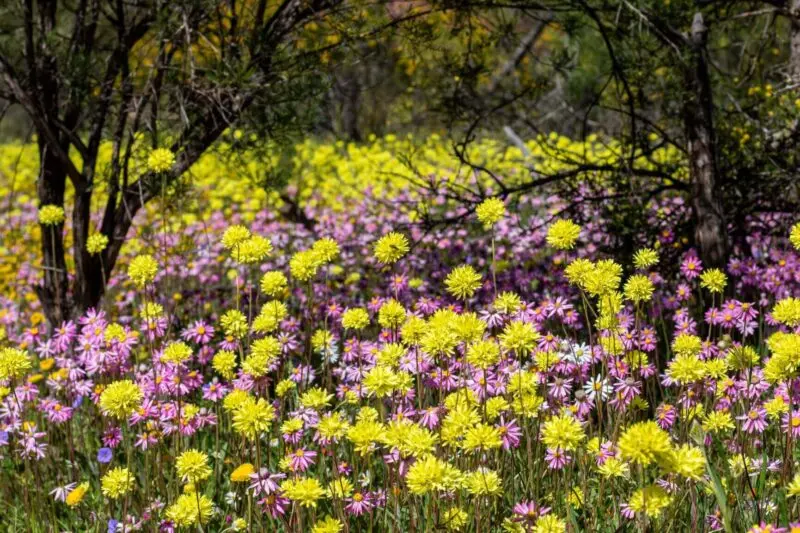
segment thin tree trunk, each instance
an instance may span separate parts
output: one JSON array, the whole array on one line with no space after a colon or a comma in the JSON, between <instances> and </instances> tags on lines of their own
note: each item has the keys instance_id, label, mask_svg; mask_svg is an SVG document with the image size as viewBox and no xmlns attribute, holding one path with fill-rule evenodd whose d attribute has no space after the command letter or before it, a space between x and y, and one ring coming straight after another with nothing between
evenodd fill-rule
<instances>
[{"instance_id":1,"label":"thin tree trunk","mask_svg":"<svg viewBox=\"0 0 800 533\"><path fill-rule=\"evenodd\" d=\"M688 91L683 111L688 145L692 186L692 205L694 221L695 242L699 249L702 260L707 267L724 267L727 262L728 242L720 195L716 147L713 120L713 106L711 84L705 48L707 32L701 13L695 13L690 39L691 51L691 64L686 71L686 84Z\"/></svg>"}]
</instances>

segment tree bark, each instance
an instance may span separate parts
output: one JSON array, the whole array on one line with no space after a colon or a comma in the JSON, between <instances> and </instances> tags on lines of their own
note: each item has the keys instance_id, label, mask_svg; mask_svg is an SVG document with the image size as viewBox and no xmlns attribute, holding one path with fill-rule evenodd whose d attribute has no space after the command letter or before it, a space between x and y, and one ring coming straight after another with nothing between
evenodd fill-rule
<instances>
[{"instance_id":1,"label":"tree bark","mask_svg":"<svg viewBox=\"0 0 800 533\"><path fill-rule=\"evenodd\" d=\"M693 21L689 43L691 48L691 63L687 68L685 74L687 93L683 111L687 139L692 187L692 204L695 234L694 238L704 264L709 267L723 267L727 264L728 248L728 240L720 195L716 145L713 121L713 104L710 78L705 47L708 30L700 13L696 13Z\"/></svg>"},{"instance_id":2,"label":"tree bark","mask_svg":"<svg viewBox=\"0 0 800 533\"><path fill-rule=\"evenodd\" d=\"M44 275L42 284L35 288L49 323L55 327L70 316L71 303L68 294L68 278L64 255L63 232L64 226L63 222L57 225L48 225L40 224ZM46 141L39 140L41 170L37 184L37 190L40 206L49 205L63 206L66 181L66 173L60 160Z\"/></svg>"}]
</instances>

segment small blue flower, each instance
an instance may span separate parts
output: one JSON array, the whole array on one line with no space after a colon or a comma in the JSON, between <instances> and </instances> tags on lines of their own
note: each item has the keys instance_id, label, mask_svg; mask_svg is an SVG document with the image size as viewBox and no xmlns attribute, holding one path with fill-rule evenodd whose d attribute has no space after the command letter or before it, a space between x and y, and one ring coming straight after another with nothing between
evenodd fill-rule
<instances>
[{"instance_id":1,"label":"small blue flower","mask_svg":"<svg viewBox=\"0 0 800 533\"><path fill-rule=\"evenodd\" d=\"M101 463L106 464L111 461L113 457L113 453L111 449L106 447L104 447L99 449L97 456L97 460Z\"/></svg>"},{"instance_id":2,"label":"small blue flower","mask_svg":"<svg viewBox=\"0 0 800 533\"><path fill-rule=\"evenodd\" d=\"M119 523L120 522L114 519L110 519L108 522L108 533L116 533L118 529Z\"/></svg>"}]
</instances>

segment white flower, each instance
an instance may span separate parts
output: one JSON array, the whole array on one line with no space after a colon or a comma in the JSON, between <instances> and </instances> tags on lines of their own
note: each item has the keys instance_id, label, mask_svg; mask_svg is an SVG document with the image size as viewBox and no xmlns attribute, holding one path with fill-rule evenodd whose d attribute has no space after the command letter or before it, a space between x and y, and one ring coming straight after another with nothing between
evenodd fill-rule
<instances>
[{"instance_id":1,"label":"white flower","mask_svg":"<svg viewBox=\"0 0 800 533\"><path fill-rule=\"evenodd\" d=\"M599 393L601 401L606 401L612 392L612 387L609 382L598 375L590 379L583 387L583 391L591 401L594 401Z\"/></svg>"}]
</instances>

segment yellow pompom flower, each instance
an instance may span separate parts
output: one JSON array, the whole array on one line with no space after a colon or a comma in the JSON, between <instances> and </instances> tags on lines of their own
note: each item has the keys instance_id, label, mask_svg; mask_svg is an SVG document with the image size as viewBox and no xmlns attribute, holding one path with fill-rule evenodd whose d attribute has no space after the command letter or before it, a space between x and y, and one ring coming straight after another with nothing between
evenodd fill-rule
<instances>
[{"instance_id":1,"label":"yellow pompom flower","mask_svg":"<svg viewBox=\"0 0 800 533\"><path fill-rule=\"evenodd\" d=\"M63 223L65 219L65 212L63 207L51 204L40 207L38 214L38 220L40 224L45 225L54 226Z\"/></svg>"},{"instance_id":2,"label":"yellow pompom flower","mask_svg":"<svg viewBox=\"0 0 800 533\"><path fill-rule=\"evenodd\" d=\"M329 263L338 257L340 251L338 243L333 239L327 237L318 240L313 244L311 249L321 263L325 264Z\"/></svg>"},{"instance_id":3,"label":"yellow pompom flower","mask_svg":"<svg viewBox=\"0 0 800 533\"><path fill-rule=\"evenodd\" d=\"M158 271L158 264L152 256L145 254L135 257L130 263L128 269L128 276L140 290L147 284L153 281Z\"/></svg>"},{"instance_id":4,"label":"yellow pompom flower","mask_svg":"<svg viewBox=\"0 0 800 533\"><path fill-rule=\"evenodd\" d=\"M650 278L644 275L632 275L627 281L624 287L624 294L627 299L635 303L645 302L650 300L654 291L654 287Z\"/></svg>"},{"instance_id":5,"label":"yellow pompom flower","mask_svg":"<svg viewBox=\"0 0 800 533\"><path fill-rule=\"evenodd\" d=\"M534 527L531 533L566 533L566 523L564 520L553 514L548 514L538 518Z\"/></svg>"},{"instance_id":6,"label":"yellow pompom flower","mask_svg":"<svg viewBox=\"0 0 800 533\"><path fill-rule=\"evenodd\" d=\"M312 529L312 533L340 533L343 529L343 524L339 520L335 518L330 516L326 516L325 518L315 523Z\"/></svg>"},{"instance_id":7,"label":"yellow pompom flower","mask_svg":"<svg viewBox=\"0 0 800 533\"><path fill-rule=\"evenodd\" d=\"M385 235L378 240L374 247L374 256L381 264L393 264L403 257L408 252L410 248L408 240L404 235L396 232L392 232Z\"/></svg>"},{"instance_id":8,"label":"yellow pompom flower","mask_svg":"<svg viewBox=\"0 0 800 533\"><path fill-rule=\"evenodd\" d=\"M221 242L224 249L231 250L242 244L251 237L251 231L242 225L234 225L227 228L224 233Z\"/></svg>"},{"instance_id":9,"label":"yellow pompom flower","mask_svg":"<svg viewBox=\"0 0 800 533\"><path fill-rule=\"evenodd\" d=\"M102 493L111 499L118 499L133 490L135 478L127 468L118 467L111 470L104 475L101 482Z\"/></svg>"},{"instance_id":10,"label":"yellow pompom flower","mask_svg":"<svg viewBox=\"0 0 800 533\"><path fill-rule=\"evenodd\" d=\"M542 432L542 441L551 449L561 448L562 450L569 451L576 449L578 446L586 437L585 432L579 421L570 415L562 414L550 418L544 425Z\"/></svg>"},{"instance_id":11,"label":"yellow pompom flower","mask_svg":"<svg viewBox=\"0 0 800 533\"><path fill-rule=\"evenodd\" d=\"M192 355L192 350L188 345L181 341L177 341L168 344L164 349L161 356L161 362L169 362L177 364L187 361Z\"/></svg>"},{"instance_id":12,"label":"yellow pompom flower","mask_svg":"<svg viewBox=\"0 0 800 533\"><path fill-rule=\"evenodd\" d=\"M450 492L462 487L464 483L464 474L455 467L431 455L427 455L417 460L409 469L406 478L406 483L410 491L416 495L422 495L432 492L441 491Z\"/></svg>"},{"instance_id":13,"label":"yellow pompom flower","mask_svg":"<svg viewBox=\"0 0 800 533\"><path fill-rule=\"evenodd\" d=\"M771 314L775 320L792 328L794 328L800 325L800 298L788 297L777 302L774 307Z\"/></svg>"},{"instance_id":14,"label":"yellow pompom flower","mask_svg":"<svg viewBox=\"0 0 800 533\"><path fill-rule=\"evenodd\" d=\"M712 268L703 272L700 276L700 286L708 290L712 293L722 293L727 283L727 277L722 271L716 268Z\"/></svg>"},{"instance_id":15,"label":"yellow pompom flower","mask_svg":"<svg viewBox=\"0 0 800 533\"><path fill-rule=\"evenodd\" d=\"M175 503L166 509L166 517L180 527L184 527L188 528L198 524L206 524L211 517L213 512L213 502L205 494L199 495L193 492L189 492L180 495Z\"/></svg>"},{"instance_id":16,"label":"yellow pompom flower","mask_svg":"<svg viewBox=\"0 0 800 533\"><path fill-rule=\"evenodd\" d=\"M303 507L317 507L317 501L325 495L325 491L315 478L297 478L286 480L280 485L285 497L297 503Z\"/></svg>"},{"instance_id":17,"label":"yellow pompom flower","mask_svg":"<svg viewBox=\"0 0 800 533\"><path fill-rule=\"evenodd\" d=\"M666 465L668 470L686 478L696 481L700 480L704 474L706 469L706 463L703 451L699 448L685 444L674 450L669 458Z\"/></svg>"},{"instance_id":18,"label":"yellow pompom flower","mask_svg":"<svg viewBox=\"0 0 800 533\"><path fill-rule=\"evenodd\" d=\"M269 271L264 274L261 280L260 285L261 290L268 296L273 298L277 298L283 295L288 286L288 281L285 275L279 271Z\"/></svg>"},{"instance_id":19,"label":"yellow pompom flower","mask_svg":"<svg viewBox=\"0 0 800 533\"><path fill-rule=\"evenodd\" d=\"M20 378L32 368L32 364L29 356L23 351L18 348L8 348L0 349L0 380Z\"/></svg>"},{"instance_id":20,"label":"yellow pompom flower","mask_svg":"<svg viewBox=\"0 0 800 533\"><path fill-rule=\"evenodd\" d=\"M796 473L791 481L787 486L787 496L794 497L800 496L800 473Z\"/></svg>"},{"instance_id":21,"label":"yellow pompom flower","mask_svg":"<svg viewBox=\"0 0 800 533\"><path fill-rule=\"evenodd\" d=\"M263 398L256 400L248 395L235 409L233 417L233 427L238 433L251 440L256 438L259 434L268 430L272 421L275 417L275 411L272 405Z\"/></svg>"},{"instance_id":22,"label":"yellow pompom flower","mask_svg":"<svg viewBox=\"0 0 800 533\"><path fill-rule=\"evenodd\" d=\"M661 513L671 502L671 497L664 489L657 485L651 485L640 489L636 490L628 503L628 507L636 513L642 513L651 518L657 518Z\"/></svg>"},{"instance_id":23,"label":"yellow pompom flower","mask_svg":"<svg viewBox=\"0 0 800 533\"><path fill-rule=\"evenodd\" d=\"M149 153L147 160L147 166L149 170L155 173L165 172L171 169L175 162L175 155L169 149L163 148L156 148Z\"/></svg>"},{"instance_id":24,"label":"yellow pompom flower","mask_svg":"<svg viewBox=\"0 0 800 533\"><path fill-rule=\"evenodd\" d=\"M652 420L634 424L624 431L619 440L618 446L620 451L620 456L625 460L646 466L654 462L666 460L673 448L668 434Z\"/></svg>"},{"instance_id":25,"label":"yellow pompom flower","mask_svg":"<svg viewBox=\"0 0 800 533\"><path fill-rule=\"evenodd\" d=\"M469 345L467 349L467 361L474 366L483 369L485 369L497 363L500 358L500 348L496 342L489 340L480 340Z\"/></svg>"},{"instance_id":26,"label":"yellow pompom flower","mask_svg":"<svg viewBox=\"0 0 800 533\"><path fill-rule=\"evenodd\" d=\"M128 418L135 410L139 408L143 399L143 394L139 386L130 380L120 380L112 383L105 388L100 396L99 405L101 409L105 414L122 420Z\"/></svg>"},{"instance_id":27,"label":"yellow pompom flower","mask_svg":"<svg viewBox=\"0 0 800 533\"><path fill-rule=\"evenodd\" d=\"M184 452L177 458L176 465L177 472L183 482L197 483L211 477L212 471L208 463L208 455L195 449L191 449Z\"/></svg>"},{"instance_id":28,"label":"yellow pompom flower","mask_svg":"<svg viewBox=\"0 0 800 533\"><path fill-rule=\"evenodd\" d=\"M346 329L360 330L368 326L370 321L368 312L364 309L360 308L352 308L344 311L341 319L342 327Z\"/></svg>"},{"instance_id":29,"label":"yellow pompom flower","mask_svg":"<svg viewBox=\"0 0 800 533\"><path fill-rule=\"evenodd\" d=\"M634 255L633 259L635 268L639 270L643 270L658 264L659 260L658 253L654 250L649 248L645 248L637 251Z\"/></svg>"},{"instance_id":30,"label":"yellow pompom flower","mask_svg":"<svg viewBox=\"0 0 800 533\"><path fill-rule=\"evenodd\" d=\"M379 310L378 317L378 321L381 326L385 328L398 327L404 322L406 315L406 309L396 300L390 299L383 303Z\"/></svg>"},{"instance_id":31,"label":"yellow pompom flower","mask_svg":"<svg viewBox=\"0 0 800 533\"><path fill-rule=\"evenodd\" d=\"M253 235L234 248L231 253L231 257L240 264L254 264L260 262L272 253L273 248L270 240L264 237L257 235Z\"/></svg>"},{"instance_id":32,"label":"yellow pompom flower","mask_svg":"<svg viewBox=\"0 0 800 533\"><path fill-rule=\"evenodd\" d=\"M541 336L530 323L519 321L512 321L507 324L499 337L502 347L509 351L513 351L518 355L525 355L531 352L536 346L536 342Z\"/></svg>"},{"instance_id":33,"label":"yellow pompom flower","mask_svg":"<svg viewBox=\"0 0 800 533\"><path fill-rule=\"evenodd\" d=\"M500 198L488 198L476 207L476 215L479 220L487 230L491 228L505 216L505 204Z\"/></svg>"},{"instance_id":34,"label":"yellow pompom flower","mask_svg":"<svg viewBox=\"0 0 800 533\"><path fill-rule=\"evenodd\" d=\"M791 243L795 249L800 250L800 221L792 227L789 238Z\"/></svg>"},{"instance_id":35,"label":"yellow pompom flower","mask_svg":"<svg viewBox=\"0 0 800 533\"><path fill-rule=\"evenodd\" d=\"M573 248L580 235L581 227L570 220L561 219L553 223L548 230L546 239L548 244L556 249L567 250Z\"/></svg>"},{"instance_id":36,"label":"yellow pompom flower","mask_svg":"<svg viewBox=\"0 0 800 533\"><path fill-rule=\"evenodd\" d=\"M448 293L449 293L458 299L465 300L473 296L476 291L481 285L481 277L471 265L463 265L453 269L448 275L445 280L445 285Z\"/></svg>"},{"instance_id":37,"label":"yellow pompom flower","mask_svg":"<svg viewBox=\"0 0 800 533\"><path fill-rule=\"evenodd\" d=\"M241 483L250 481L250 475L254 473L255 469L251 463L244 463L239 466L231 473L230 478L231 482L237 483Z\"/></svg>"},{"instance_id":38,"label":"yellow pompom flower","mask_svg":"<svg viewBox=\"0 0 800 533\"><path fill-rule=\"evenodd\" d=\"M317 410L321 410L329 406L331 401L334 397L334 395L328 393L323 389L319 387L313 387L302 394L299 399L299 402L302 407Z\"/></svg>"},{"instance_id":39,"label":"yellow pompom flower","mask_svg":"<svg viewBox=\"0 0 800 533\"><path fill-rule=\"evenodd\" d=\"M99 233L94 233L88 237L86 245L87 252L91 255L97 255L104 251L109 243L109 239L106 235Z\"/></svg>"},{"instance_id":40,"label":"yellow pompom flower","mask_svg":"<svg viewBox=\"0 0 800 533\"><path fill-rule=\"evenodd\" d=\"M248 331L248 327L247 320L244 314L236 309L232 309L225 312L220 318L220 324L225 334L234 338L239 339L245 336Z\"/></svg>"},{"instance_id":41,"label":"yellow pompom flower","mask_svg":"<svg viewBox=\"0 0 800 533\"><path fill-rule=\"evenodd\" d=\"M502 495L502 481L499 475L494 471L482 467L477 470L466 475L465 482L466 488L469 493L476 496L498 496Z\"/></svg>"},{"instance_id":42,"label":"yellow pompom flower","mask_svg":"<svg viewBox=\"0 0 800 533\"><path fill-rule=\"evenodd\" d=\"M295 253L291 258L289 264L291 276L299 281L304 282L308 281L316 275L319 264L319 260L316 254L311 250L306 250Z\"/></svg>"},{"instance_id":43,"label":"yellow pompom flower","mask_svg":"<svg viewBox=\"0 0 800 533\"><path fill-rule=\"evenodd\" d=\"M232 351L222 350L215 354L212 360L212 365L215 371L219 373L223 377L230 380L234 377L236 365L236 356Z\"/></svg>"},{"instance_id":44,"label":"yellow pompom flower","mask_svg":"<svg viewBox=\"0 0 800 533\"><path fill-rule=\"evenodd\" d=\"M501 433L498 429L491 425L479 423L467 429L463 443L464 450L481 451L496 449L502 445Z\"/></svg>"}]
</instances>

